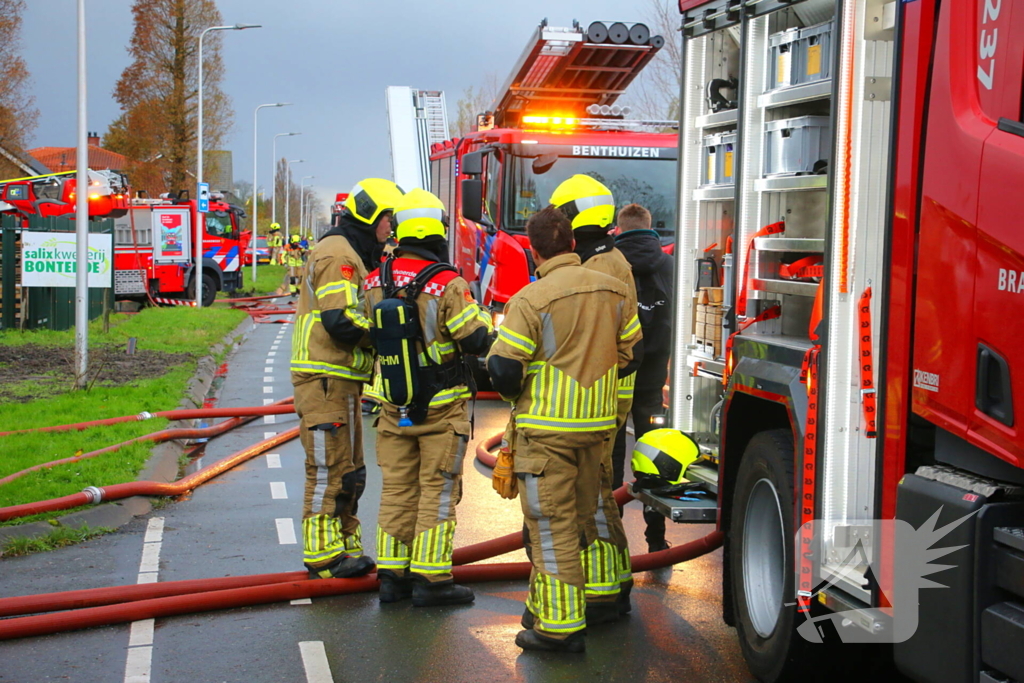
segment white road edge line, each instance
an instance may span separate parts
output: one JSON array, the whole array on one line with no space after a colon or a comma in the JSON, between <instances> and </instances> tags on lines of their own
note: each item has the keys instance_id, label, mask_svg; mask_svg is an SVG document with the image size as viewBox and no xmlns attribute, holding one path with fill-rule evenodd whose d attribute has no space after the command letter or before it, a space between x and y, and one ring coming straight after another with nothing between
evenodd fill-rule
<instances>
[{"instance_id":1,"label":"white road edge line","mask_svg":"<svg viewBox=\"0 0 1024 683\"><path fill-rule=\"evenodd\" d=\"M300 599L295 599L290 601L290 605L307 605L312 604L311 598L302 598Z\"/></svg>"},{"instance_id":2,"label":"white road edge line","mask_svg":"<svg viewBox=\"0 0 1024 683\"><path fill-rule=\"evenodd\" d=\"M270 486L272 499L288 499L285 482L270 482Z\"/></svg>"},{"instance_id":3,"label":"white road edge line","mask_svg":"<svg viewBox=\"0 0 1024 683\"><path fill-rule=\"evenodd\" d=\"M145 646L128 649L127 653L124 683L150 683L150 678L152 659L152 646Z\"/></svg>"},{"instance_id":4,"label":"white road edge line","mask_svg":"<svg viewBox=\"0 0 1024 683\"><path fill-rule=\"evenodd\" d=\"M277 518L275 521L279 544L296 544L297 542L294 526L294 522L292 518Z\"/></svg>"},{"instance_id":5,"label":"white road edge line","mask_svg":"<svg viewBox=\"0 0 1024 683\"><path fill-rule=\"evenodd\" d=\"M144 543L150 543L161 542L164 529L164 518L151 518L148 523L146 533L144 539Z\"/></svg>"},{"instance_id":6,"label":"white road edge line","mask_svg":"<svg viewBox=\"0 0 1024 683\"><path fill-rule=\"evenodd\" d=\"M152 663L152 646L154 638L155 619L148 619L131 622L123 683L150 683ZM158 582L159 561L165 524L165 518L155 517L150 519L147 525L137 580L138 585Z\"/></svg>"},{"instance_id":7,"label":"white road edge line","mask_svg":"<svg viewBox=\"0 0 1024 683\"><path fill-rule=\"evenodd\" d=\"M264 432L264 439L268 439L273 437L277 435L277 432Z\"/></svg>"},{"instance_id":8,"label":"white road edge line","mask_svg":"<svg viewBox=\"0 0 1024 683\"><path fill-rule=\"evenodd\" d=\"M306 676L307 683L333 683L334 679L332 675L323 641L298 642Z\"/></svg>"}]
</instances>

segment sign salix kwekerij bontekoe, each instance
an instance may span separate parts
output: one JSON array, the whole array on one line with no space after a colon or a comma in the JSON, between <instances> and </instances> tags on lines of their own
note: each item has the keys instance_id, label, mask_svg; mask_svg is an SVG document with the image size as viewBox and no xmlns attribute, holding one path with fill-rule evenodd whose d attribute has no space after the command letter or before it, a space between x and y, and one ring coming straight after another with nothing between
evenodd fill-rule
<instances>
[{"instance_id":1,"label":"sign salix kwekerij bontekoe","mask_svg":"<svg viewBox=\"0 0 1024 683\"><path fill-rule=\"evenodd\" d=\"M22 287L74 287L76 275L76 246L75 233L41 232L26 231L21 233ZM89 234L88 263L88 287L93 288L111 288L113 265L112 236L108 234Z\"/></svg>"}]
</instances>

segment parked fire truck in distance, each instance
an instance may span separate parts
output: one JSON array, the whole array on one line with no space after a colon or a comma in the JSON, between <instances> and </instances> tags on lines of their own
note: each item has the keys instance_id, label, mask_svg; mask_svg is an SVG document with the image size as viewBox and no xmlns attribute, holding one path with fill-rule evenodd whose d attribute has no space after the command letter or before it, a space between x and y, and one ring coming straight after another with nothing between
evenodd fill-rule
<instances>
[{"instance_id":1,"label":"parked fire truck in distance","mask_svg":"<svg viewBox=\"0 0 1024 683\"><path fill-rule=\"evenodd\" d=\"M705 458L686 472L714 495L684 502L636 491L641 500L677 522L716 522L724 533L723 618L734 627L750 670L760 681L829 680L835 669L866 681L865 666L885 660L917 683L1024 682L1024 319L1021 315L1024 268L1024 127L1021 97L1024 69L1024 0L801 0L682 0L683 48L675 336L668 421L696 438Z\"/></svg>"},{"instance_id":2,"label":"parked fire truck in distance","mask_svg":"<svg viewBox=\"0 0 1024 683\"><path fill-rule=\"evenodd\" d=\"M504 304L534 276L525 229L527 218L545 207L557 184L577 173L592 175L612 190L618 207L636 201L652 211L655 228L669 241L675 228L676 133L663 133L677 123L627 121L628 109L613 104L665 42L660 36L652 36L643 24L624 25L595 22L585 32L576 22L570 29L539 25L495 102L494 110L478 117L478 130L462 138L434 144L431 149L431 191L441 199L451 217L451 260L482 302L491 307L497 319Z\"/></svg>"},{"instance_id":3,"label":"parked fire truck in distance","mask_svg":"<svg viewBox=\"0 0 1024 683\"><path fill-rule=\"evenodd\" d=\"M147 301L147 294L159 303L174 303L181 300L194 299L195 275L194 271L197 216L197 201L171 194L159 199L134 198L126 215L115 220L115 297ZM242 257L239 225L245 216L244 208L224 202L224 196L216 192L212 195L202 232L203 264L203 306L211 305L218 291L232 292L241 287L241 267Z\"/></svg>"},{"instance_id":4,"label":"parked fire truck in distance","mask_svg":"<svg viewBox=\"0 0 1024 683\"><path fill-rule=\"evenodd\" d=\"M337 193L335 201L332 205L331 214L331 226L332 228L337 226L337 222L344 210L344 204L350 194L346 193Z\"/></svg>"},{"instance_id":5,"label":"parked fire truck in distance","mask_svg":"<svg viewBox=\"0 0 1024 683\"><path fill-rule=\"evenodd\" d=\"M76 209L77 184L76 171L0 181L0 211L19 215L26 219L31 215L45 217L62 216L73 217ZM105 170L100 171L88 170L89 184L88 201L90 217L114 217L126 214L129 204L129 190L126 177L117 172Z\"/></svg>"}]
</instances>

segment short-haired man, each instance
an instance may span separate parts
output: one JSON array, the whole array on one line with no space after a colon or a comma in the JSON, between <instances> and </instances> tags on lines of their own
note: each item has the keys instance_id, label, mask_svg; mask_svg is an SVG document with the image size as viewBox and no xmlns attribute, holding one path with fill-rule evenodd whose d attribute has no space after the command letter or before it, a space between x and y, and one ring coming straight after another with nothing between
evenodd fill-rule
<instances>
[{"instance_id":1,"label":"short-haired man","mask_svg":"<svg viewBox=\"0 0 1024 683\"><path fill-rule=\"evenodd\" d=\"M583 267L574 246L571 224L562 212L550 206L531 217L526 226L538 277L510 299L497 339L488 356L487 366L495 389L514 405L515 435L514 471L522 501L527 551L533 565L530 590L516 644L525 649L578 652L585 650L582 633L586 625L584 554L597 538L595 526L584 522L596 516L603 460L616 425L618 372L632 360L632 348L640 337L640 325L626 307L627 288L613 277Z\"/></svg>"},{"instance_id":2,"label":"short-haired man","mask_svg":"<svg viewBox=\"0 0 1024 683\"><path fill-rule=\"evenodd\" d=\"M672 326L670 302L673 294L673 259L663 251L658 233L651 229L651 214L645 207L633 203L618 210L616 247L631 265L637 293L639 320L643 331L644 355L637 370L631 412L636 441L652 429L651 417L662 410L662 392L666 380L671 344ZM649 553L668 548L665 538L665 517L655 510L645 507L646 535ZM626 430L622 427L616 436L613 454L613 487L617 488L623 484L626 451Z\"/></svg>"}]
</instances>

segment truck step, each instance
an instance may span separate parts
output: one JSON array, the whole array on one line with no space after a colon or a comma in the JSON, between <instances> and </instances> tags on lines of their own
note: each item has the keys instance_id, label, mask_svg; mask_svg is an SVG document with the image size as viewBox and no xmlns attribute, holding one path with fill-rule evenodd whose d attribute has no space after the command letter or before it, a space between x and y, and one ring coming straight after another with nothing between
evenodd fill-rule
<instances>
[{"instance_id":1,"label":"truck step","mask_svg":"<svg viewBox=\"0 0 1024 683\"><path fill-rule=\"evenodd\" d=\"M1008 546L1020 552L1024 552L1024 527L998 527L994 529L994 540L998 543Z\"/></svg>"},{"instance_id":2,"label":"truck step","mask_svg":"<svg viewBox=\"0 0 1024 683\"><path fill-rule=\"evenodd\" d=\"M1021 643L1024 643L1024 605L1013 602L1004 602L991 606L983 612L981 622L981 642L982 658L987 668L991 668L1012 679L1019 681L1024 680L1024 659L1020 655Z\"/></svg>"},{"instance_id":3,"label":"truck step","mask_svg":"<svg viewBox=\"0 0 1024 683\"><path fill-rule=\"evenodd\" d=\"M705 495L700 500L684 501L654 495L644 490L634 490L632 484L628 484L631 494L645 505L652 508L673 522L682 523L714 523L717 518L717 498L712 495Z\"/></svg>"}]
</instances>

